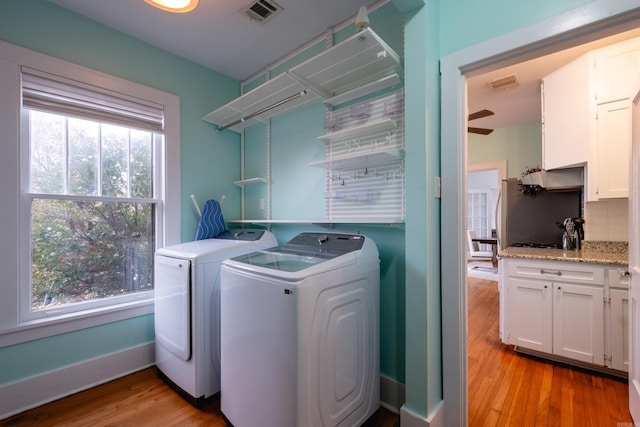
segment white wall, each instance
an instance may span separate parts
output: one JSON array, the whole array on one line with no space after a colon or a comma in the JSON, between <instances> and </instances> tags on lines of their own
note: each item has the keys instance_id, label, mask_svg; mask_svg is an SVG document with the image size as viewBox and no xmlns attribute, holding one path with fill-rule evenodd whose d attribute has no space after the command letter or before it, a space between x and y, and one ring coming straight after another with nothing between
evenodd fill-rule
<instances>
[{"instance_id":1,"label":"white wall","mask_svg":"<svg viewBox=\"0 0 640 427\"><path fill-rule=\"evenodd\" d=\"M612 199L603 201L589 202L585 204L584 214L585 220L585 240L598 241L610 241L627 242L629 234L628 199Z\"/></svg>"}]
</instances>

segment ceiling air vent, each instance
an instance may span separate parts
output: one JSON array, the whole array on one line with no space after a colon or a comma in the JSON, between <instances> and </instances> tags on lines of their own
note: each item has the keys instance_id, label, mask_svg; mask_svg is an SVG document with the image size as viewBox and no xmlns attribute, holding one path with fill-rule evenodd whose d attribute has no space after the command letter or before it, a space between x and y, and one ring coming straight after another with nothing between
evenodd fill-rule
<instances>
[{"instance_id":1,"label":"ceiling air vent","mask_svg":"<svg viewBox=\"0 0 640 427\"><path fill-rule=\"evenodd\" d=\"M517 78L515 74L493 80L488 82L489 87L494 91L500 91L504 90L511 89L518 87L519 85Z\"/></svg>"},{"instance_id":2,"label":"ceiling air vent","mask_svg":"<svg viewBox=\"0 0 640 427\"><path fill-rule=\"evenodd\" d=\"M282 7L270 0L258 0L256 1L251 1L244 6L244 7L240 9L240 12L247 15L250 19L255 20L262 23L266 21L271 18L282 10Z\"/></svg>"}]
</instances>

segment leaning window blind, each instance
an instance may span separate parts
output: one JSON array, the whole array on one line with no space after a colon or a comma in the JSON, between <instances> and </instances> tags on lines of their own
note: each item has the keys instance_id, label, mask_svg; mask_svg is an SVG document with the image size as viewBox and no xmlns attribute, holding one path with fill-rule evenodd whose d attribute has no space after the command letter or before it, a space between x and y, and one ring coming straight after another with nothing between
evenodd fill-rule
<instances>
[{"instance_id":1,"label":"leaning window blind","mask_svg":"<svg viewBox=\"0 0 640 427\"><path fill-rule=\"evenodd\" d=\"M94 86L26 67L22 67L22 98L24 107L44 111L51 112L103 122L107 122L159 132L163 132L164 116L163 106L145 101L120 93Z\"/></svg>"}]
</instances>

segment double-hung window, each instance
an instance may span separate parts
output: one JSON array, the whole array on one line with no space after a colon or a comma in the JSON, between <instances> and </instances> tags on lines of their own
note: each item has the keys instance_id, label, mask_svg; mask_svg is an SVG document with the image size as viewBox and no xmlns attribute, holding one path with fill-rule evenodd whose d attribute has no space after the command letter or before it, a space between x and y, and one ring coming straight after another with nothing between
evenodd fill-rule
<instances>
[{"instance_id":1,"label":"double-hung window","mask_svg":"<svg viewBox=\"0 0 640 427\"><path fill-rule=\"evenodd\" d=\"M158 247L180 242L179 97L168 93L5 43L0 42L0 90L2 94L0 114L0 147L2 151L0 158L0 197L4 201L0 214L0 247L5 255L0 261L0 345L7 345L151 313L153 309L153 254Z\"/></svg>"},{"instance_id":2,"label":"double-hung window","mask_svg":"<svg viewBox=\"0 0 640 427\"><path fill-rule=\"evenodd\" d=\"M22 128L24 163L28 163L28 170L24 202L30 206L30 286L23 293L23 310L26 318L54 315L146 297L153 288L153 254L155 250L155 229L161 212L157 207L160 201L156 196L156 183L160 181L155 169L163 146L163 106L127 97L39 71L22 67Z\"/></svg>"}]
</instances>

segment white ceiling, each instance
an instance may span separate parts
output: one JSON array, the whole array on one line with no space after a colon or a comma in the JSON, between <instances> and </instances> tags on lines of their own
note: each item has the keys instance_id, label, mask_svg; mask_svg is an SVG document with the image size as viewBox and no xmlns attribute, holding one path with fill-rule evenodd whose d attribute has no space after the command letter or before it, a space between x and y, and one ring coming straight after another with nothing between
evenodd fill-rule
<instances>
[{"instance_id":1,"label":"white ceiling","mask_svg":"<svg viewBox=\"0 0 640 427\"><path fill-rule=\"evenodd\" d=\"M589 51L617 42L634 37L640 36L640 28L578 46L573 48L473 77L467 78L468 108L469 113L484 109L492 110L496 115L468 122L470 127L498 128L537 121L541 121L541 98L540 81L545 76ZM488 85L490 81L512 75L516 74L519 84L517 88L494 92Z\"/></svg>"},{"instance_id":2,"label":"white ceiling","mask_svg":"<svg viewBox=\"0 0 640 427\"><path fill-rule=\"evenodd\" d=\"M53 3L90 18L150 44L203 65L240 81L248 78L272 63L326 32L331 27L339 25L348 20L353 21L361 6L370 6L372 11L379 0L268 0L282 7L282 11L263 23L251 19L239 10L249 2L245 0L201 0L193 12L178 14L166 12L155 8L141 0L48 0Z\"/></svg>"},{"instance_id":3,"label":"white ceiling","mask_svg":"<svg viewBox=\"0 0 640 427\"><path fill-rule=\"evenodd\" d=\"M387 1L384 0L274 0L284 10L265 23L253 21L239 11L248 0L200 0L199 6L190 13L174 14L155 9L142 0L48 0L54 3L165 50L193 61L241 81L257 73L308 42L326 33L329 28L352 24L360 6L367 5L370 12ZM603 40L485 74L467 78L469 113L485 108L496 112L494 116L470 122L470 126L498 128L540 120L540 78L576 58L587 51L618 40L640 35L640 29L620 36ZM520 84L518 88L492 93L486 82L515 73Z\"/></svg>"}]
</instances>

